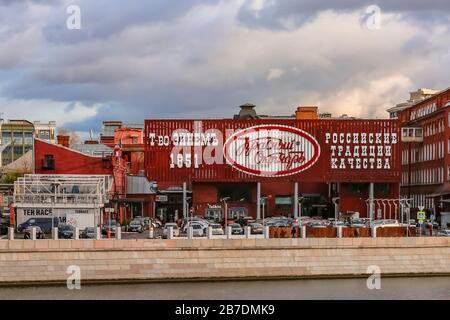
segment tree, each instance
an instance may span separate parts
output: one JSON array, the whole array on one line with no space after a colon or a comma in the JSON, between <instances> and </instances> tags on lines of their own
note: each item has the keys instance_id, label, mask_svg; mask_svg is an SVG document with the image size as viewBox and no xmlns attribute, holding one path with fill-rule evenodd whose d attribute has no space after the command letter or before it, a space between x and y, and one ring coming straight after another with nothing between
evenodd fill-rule
<instances>
[{"instance_id":1,"label":"tree","mask_svg":"<svg viewBox=\"0 0 450 320\"><path fill-rule=\"evenodd\" d=\"M64 128L58 128L57 130L57 134L59 135L63 135L71 137L69 142L70 146L71 147L76 144L80 143L80 139L79 135L75 132Z\"/></svg>"},{"instance_id":2,"label":"tree","mask_svg":"<svg viewBox=\"0 0 450 320\"><path fill-rule=\"evenodd\" d=\"M10 172L3 175L0 181L3 183L8 184L13 184L18 178L23 176L25 174L22 172Z\"/></svg>"}]
</instances>

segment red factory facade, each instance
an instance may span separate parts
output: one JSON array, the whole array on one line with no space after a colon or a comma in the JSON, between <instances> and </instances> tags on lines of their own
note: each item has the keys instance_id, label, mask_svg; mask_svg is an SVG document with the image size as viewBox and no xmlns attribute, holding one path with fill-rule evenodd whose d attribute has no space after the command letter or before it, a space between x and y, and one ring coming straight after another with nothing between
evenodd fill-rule
<instances>
[{"instance_id":1,"label":"red factory facade","mask_svg":"<svg viewBox=\"0 0 450 320\"><path fill-rule=\"evenodd\" d=\"M295 217L299 215L335 217L335 209L345 215L364 216L386 214L376 204L379 199L399 199L401 173L400 126L398 120L312 119L305 120L263 118L247 120L234 119L206 120L145 120L145 170L148 179L157 183L159 189L153 211L162 219L171 220L192 213L196 215L222 215L225 202L230 217L249 216L256 218L280 215ZM395 207L389 213L391 218L397 217L400 208ZM183 209L183 194L189 204Z\"/></svg>"}]
</instances>

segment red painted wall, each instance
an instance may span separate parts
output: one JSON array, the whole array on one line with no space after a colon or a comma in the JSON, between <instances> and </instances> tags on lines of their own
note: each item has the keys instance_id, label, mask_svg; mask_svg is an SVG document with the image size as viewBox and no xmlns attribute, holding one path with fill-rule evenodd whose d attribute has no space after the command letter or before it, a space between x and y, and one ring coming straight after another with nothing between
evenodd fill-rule
<instances>
[{"instance_id":1,"label":"red painted wall","mask_svg":"<svg viewBox=\"0 0 450 320\"><path fill-rule=\"evenodd\" d=\"M101 158L88 156L76 151L57 145L52 144L36 139L35 142L35 174L99 174L112 175L113 168L110 161L105 161ZM53 155L55 163L55 167L54 170L43 169L43 162L46 155Z\"/></svg>"}]
</instances>

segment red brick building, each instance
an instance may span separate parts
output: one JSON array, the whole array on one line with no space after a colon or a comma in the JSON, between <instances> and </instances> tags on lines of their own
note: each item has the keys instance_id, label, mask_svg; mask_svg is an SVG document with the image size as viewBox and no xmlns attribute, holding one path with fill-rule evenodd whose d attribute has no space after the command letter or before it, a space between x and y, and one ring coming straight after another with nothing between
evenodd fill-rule
<instances>
[{"instance_id":1,"label":"red brick building","mask_svg":"<svg viewBox=\"0 0 450 320\"><path fill-rule=\"evenodd\" d=\"M127 164L121 157L120 149L114 156L91 156L69 148L68 145L68 137L62 136L58 136L58 144L52 144L43 140L35 139L34 144L34 173L38 174L53 175L108 175L113 177L113 182L110 194L111 206L116 210L112 217L122 221L126 214L126 207L124 199L126 194L126 182Z\"/></svg>"},{"instance_id":2,"label":"red brick building","mask_svg":"<svg viewBox=\"0 0 450 320\"><path fill-rule=\"evenodd\" d=\"M423 206L428 215L435 214L435 218L439 221L445 216L443 225L450 221L450 180L450 88L410 104L408 107L398 112L398 116L402 127L402 168L401 191L402 195L411 199L413 212L416 212L418 208Z\"/></svg>"},{"instance_id":3,"label":"red brick building","mask_svg":"<svg viewBox=\"0 0 450 320\"><path fill-rule=\"evenodd\" d=\"M286 215L296 217L300 215L335 217L335 209L344 214L352 215L356 213L361 217L368 217L372 211L372 217L400 218L399 194L400 170L400 128L397 120L323 119L310 115L318 109L307 108L308 116L303 118L300 108L294 117L258 117L250 105L244 105L245 117L232 119L204 120L146 120L145 125L145 158L146 174L149 180L157 182L160 200L155 203L155 211L166 219L172 219L192 212L197 215L216 214L222 215L226 200L229 216L249 215L259 219L263 216ZM394 200L389 205L389 214L385 204L376 200ZM183 208L182 196L186 198L189 207ZM333 204L333 198L339 198L337 209Z\"/></svg>"}]
</instances>

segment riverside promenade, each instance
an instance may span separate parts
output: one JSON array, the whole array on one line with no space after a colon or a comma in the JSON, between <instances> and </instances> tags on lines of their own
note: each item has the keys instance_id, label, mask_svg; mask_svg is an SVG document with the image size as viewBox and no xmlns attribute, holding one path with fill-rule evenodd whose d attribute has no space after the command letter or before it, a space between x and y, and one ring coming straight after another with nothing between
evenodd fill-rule
<instances>
[{"instance_id":1,"label":"riverside promenade","mask_svg":"<svg viewBox=\"0 0 450 320\"><path fill-rule=\"evenodd\" d=\"M442 237L419 237L397 238L334 238L286 239L148 239L119 240L113 239L89 240L0 240L0 285L12 285L66 283L68 266L80 266L82 283L103 283L159 281L273 279L301 279L367 277L369 266L378 266L383 276L413 276L450 275L450 238Z\"/></svg>"}]
</instances>

